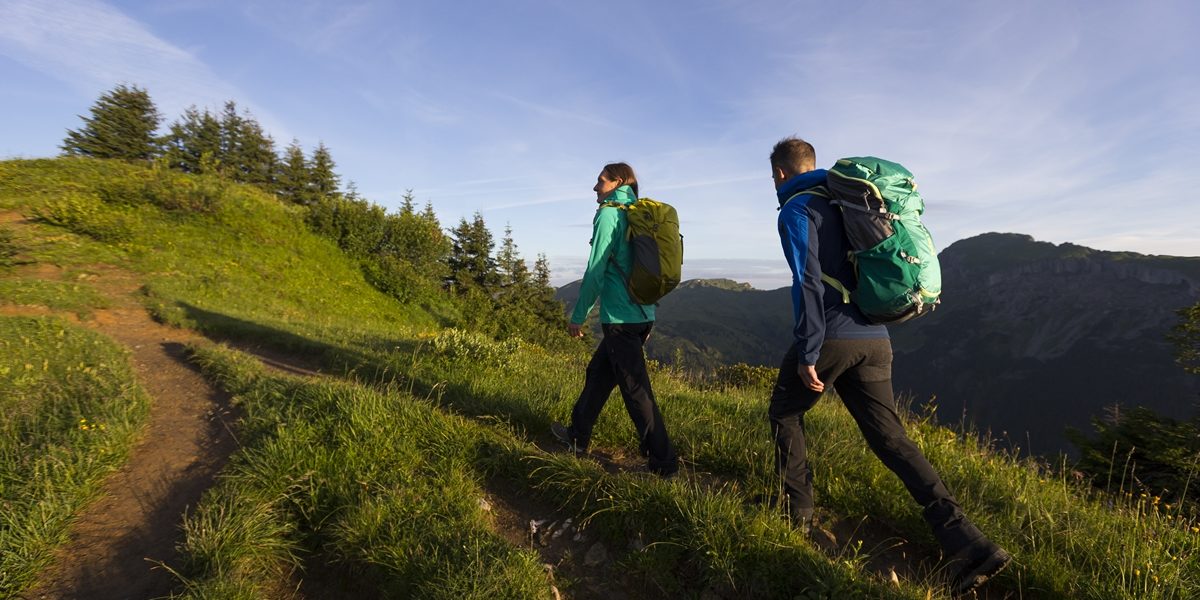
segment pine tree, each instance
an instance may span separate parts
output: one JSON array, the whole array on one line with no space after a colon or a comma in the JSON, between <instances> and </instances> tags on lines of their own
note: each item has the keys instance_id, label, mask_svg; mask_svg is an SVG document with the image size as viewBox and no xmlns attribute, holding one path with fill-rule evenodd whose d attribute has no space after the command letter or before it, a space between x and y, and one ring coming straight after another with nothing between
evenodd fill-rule
<instances>
[{"instance_id":1,"label":"pine tree","mask_svg":"<svg viewBox=\"0 0 1200 600\"><path fill-rule=\"evenodd\" d=\"M80 116L85 125L77 131L69 129L61 147L65 155L132 160L152 160L157 154L157 143L154 133L159 127L160 115L147 91L136 86L128 87L123 84L102 95L90 109L91 118Z\"/></svg>"},{"instance_id":2,"label":"pine tree","mask_svg":"<svg viewBox=\"0 0 1200 600\"><path fill-rule=\"evenodd\" d=\"M266 135L259 124L249 113L239 114L235 102L231 100L225 103L220 122L220 138L218 159L222 166L225 174L236 181L268 186L273 182L275 165L277 160L272 139Z\"/></svg>"},{"instance_id":3,"label":"pine tree","mask_svg":"<svg viewBox=\"0 0 1200 600\"><path fill-rule=\"evenodd\" d=\"M284 199L297 204L311 205L314 198L310 192L310 170L308 162L298 141L294 139L286 149L282 160L278 162L275 176L277 193Z\"/></svg>"},{"instance_id":4,"label":"pine tree","mask_svg":"<svg viewBox=\"0 0 1200 600\"><path fill-rule=\"evenodd\" d=\"M410 190L404 196L399 212L387 216L387 227L384 239L380 244L379 253L403 261L431 278L439 281L446 276L446 261L449 251L449 242L438 221L432 214L418 213L415 209L415 200Z\"/></svg>"},{"instance_id":5,"label":"pine tree","mask_svg":"<svg viewBox=\"0 0 1200 600\"><path fill-rule=\"evenodd\" d=\"M495 262L490 255L494 245L490 231L486 227L482 215L477 211L471 223L461 218L459 225L451 231L452 246L448 261L450 274L447 282L458 291L463 292L473 288L490 291L494 288L497 280Z\"/></svg>"},{"instance_id":6,"label":"pine tree","mask_svg":"<svg viewBox=\"0 0 1200 600\"><path fill-rule=\"evenodd\" d=\"M551 272L548 260L544 253L539 253L535 262L531 283L533 289L532 308L543 321L553 327L561 329L566 323L566 313L562 302L556 298L556 291L551 282Z\"/></svg>"},{"instance_id":7,"label":"pine tree","mask_svg":"<svg viewBox=\"0 0 1200 600\"><path fill-rule=\"evenodd\" d=\"M325 198L336 194L339 188L340 178L335 171L335 164L327 147L321 141L314 151L310 163L309 178L310 190L317 198Z\"/></svg>"},{"instance_id":8,"label":"pine tree","mask_svg":"<svg viewBox=\"0 0 1200 600\"><path fill-rule=\"evenodd\" d=\"M529 271L523 260L518 253L516 245L512 237L511 224L506 224L500 248L496 257L496 262L500 286L509 291L509 295L524 297L529 281Z\"/></svg>"},{"instance_id":9,"label":"pine tree","mask_svg":"<svg viewBox=\"0 0 1200 600\"><path fill-rule=\"evenodd\" d=\"M164 147L164 156L170 166L188 173L210 173L219 168L222 154L222 131L221 122L206 109L202 112L193 106L185 110L182 119L173 123L163 141Z\"/></svg>"}]
</instances>

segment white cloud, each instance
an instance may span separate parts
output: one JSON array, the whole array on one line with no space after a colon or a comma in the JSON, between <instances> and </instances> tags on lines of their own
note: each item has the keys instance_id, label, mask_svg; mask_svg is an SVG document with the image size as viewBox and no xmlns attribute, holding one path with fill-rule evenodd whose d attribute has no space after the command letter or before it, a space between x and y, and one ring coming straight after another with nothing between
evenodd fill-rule
<instances>
[{"instance_id":1,"label":"white cloud","mask_svg":"<svg viewBox=\"0 0 1200 600\"><path fill-rule=\"evenodd\" d=\"M235 87L226 82L192 54L158 37L145 26L105 3L92 0L67 0L52 2L33 0L4 0L0 5L0 53L69 84L84 95L94 97L122 83L146 88L168 123L189 106L218 108L227 100L236 100L241 107L250 109L263 127L277 138L287 138L285 127L268 112L245 100Z\"/></svg>"}]
</instances>

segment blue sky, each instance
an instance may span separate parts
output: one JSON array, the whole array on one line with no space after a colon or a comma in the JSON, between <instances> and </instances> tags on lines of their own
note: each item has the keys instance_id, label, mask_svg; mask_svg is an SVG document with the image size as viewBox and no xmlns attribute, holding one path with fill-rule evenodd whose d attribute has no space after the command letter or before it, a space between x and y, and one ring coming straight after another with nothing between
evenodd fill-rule
<instances>
[{"instance_id":1,"label":"blue sky","mask_svg":"<svg viewBox=\"0 0 1200 600\"><path fill-rule=\"evenodd\" d=\"M559 285L579 276L587 249L596 173L604 163L622 159L636 167L645 194L678 206L686 243L685 278L725 276L769 289L789 283L775 231L775 205L766 157L775 140L795 133L813 142L823 165L841 156L871 154L899 161L915 172L928 206L925 220L939 246L987 231L1025 232L1040 240L1155 254L1200 255L1194 170L1200 159L1200 4L1191 1L871 2L690 1L581 3L551 0L366 2L177 0L126 3L91 0L0 0L0 158L49 156L100 94L123 82L146 87L169 123L191 104L216 110L230 98L251 112L282 147L296 137L308 150L324 141L344 178L375 203L394 208L407 188L433 204L445 227L479 210L497 236L509 224L522 255L547 254Z\"/></svg>"}]
</instances>

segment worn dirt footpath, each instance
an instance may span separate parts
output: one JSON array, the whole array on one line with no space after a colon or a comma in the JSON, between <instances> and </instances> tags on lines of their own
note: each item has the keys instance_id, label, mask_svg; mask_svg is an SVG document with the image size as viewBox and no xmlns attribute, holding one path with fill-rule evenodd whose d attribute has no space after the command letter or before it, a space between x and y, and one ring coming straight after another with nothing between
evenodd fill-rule
<instances>
[{"instance_id":1,"label":"worn dirt footpath","mask_svg":"<svg viewBox=\"0 0 1200 600\"><path fill-rule=\"evenodd\" d=\"M196 334L155 323L135 298L140 285L130 273L97 265L85 279L111 300L113 308L96 311L94 318L79 322L122 343L130 352L137 379L151 399L148 422L127 463L105 480L101 496L84 509L71 529L70 540L56 554L54 564L42 574L39 585L21 596L26 599L146 599L168 595L179 582L159 564L177 564L175 546L182 539L181 522L186 511L195 506L235 447L226 395L213 387L185 360L184 345L199 338ZM0 313L32 315L56 314L41 307L0 307ZM36 264L39 277L46 277L52 269ZM58 315L77 322L74 315Z\"/></svg>"}]
</instances>

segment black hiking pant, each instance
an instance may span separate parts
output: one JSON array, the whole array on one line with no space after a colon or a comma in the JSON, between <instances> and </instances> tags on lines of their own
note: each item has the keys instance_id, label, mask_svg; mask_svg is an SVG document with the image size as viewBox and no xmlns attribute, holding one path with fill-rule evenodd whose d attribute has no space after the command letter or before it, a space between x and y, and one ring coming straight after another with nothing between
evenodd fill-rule
<instances>
[{"instance_id":1,"label":"black hiking pant","mask_svg":"<svg viewBox=\"0 0 1200 600\"><path fill-rule=\"evenodd\" d=\"M923 515L946 555L952 555L969 546L987 541L982 534L967 518L930 463L907 435L896 409L891 381L892 350L889 338L870 339L827 339L823 346L815 369L827 389L835 389L875 455L898 476L914 500L923 507ZM784 357L769 406L769 418L776 446L775 462L789 509L793 515L811 514L813 503L812 473L808 465L803 415L816 404L822 394L806 388L797 373L798 353L794 344Z\"/></svg>"},{"instance_id":2,"label":"black hiking pant","mask_svg":"<svg viewBox=\"0 0 1200 600\"><path fill-rule=\"evenodd\" d=\"M653 326L652 322L629 324L602 324L603 338L587 366L584 388L573 408L570 432L577 446L582 449L588 448L594 425L614 388L619 388L627 411L635 426L639 438L641 455L648 457L650 470L663 474L674 473L678 467L676 454L671 444L649 380L643 348Z\"/></svg>"}]
</instances>

